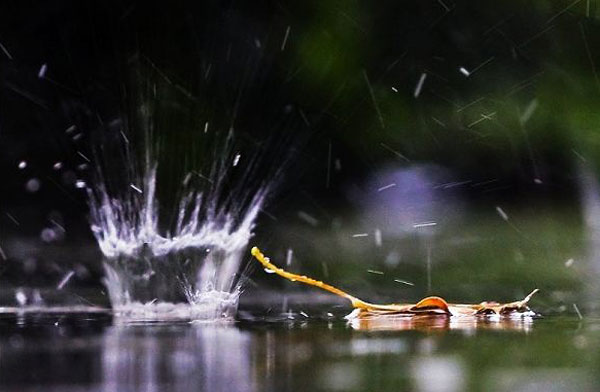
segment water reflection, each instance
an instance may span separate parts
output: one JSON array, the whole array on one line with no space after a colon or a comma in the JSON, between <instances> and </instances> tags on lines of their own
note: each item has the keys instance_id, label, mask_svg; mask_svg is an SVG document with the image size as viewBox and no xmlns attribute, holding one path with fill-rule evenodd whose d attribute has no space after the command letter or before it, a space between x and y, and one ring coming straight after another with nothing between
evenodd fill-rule
<instances>
[{"instance_id":1,"label":"water reflection","mask_svg":"<svg viewBox=\"0 0 600 392\"><path fill-rule=\"evenodd\" d=\"M466 381L464 365L460 359L452 356L424 356L416 358L412 361L411 372L417 391L426 392L455 392L464 391Z\"/></svg>"},{"instance_id":2,"label":"water reflection","mask_svg":"<svg viewBox=\"0 0 600 392\"><path fill-rule=\"evenodd\" d=\"M108 392L117 390L130 389L150 391L154 390L185 391L193 390L220 391L256 391L250 376L250 360L249 356L250 340L248 335L231 325L186 325L164 326L141 325L135 326L112 326L103 337L102 350L102 368L103 390Z\"/></svg>"},{"instance_id":3,"label":"water reflection","mask_svg":"<svg viewBox=\"0 0 600 392\"><path fill-rule=\"evenodd\" d=\"M534 319L530 316L506 317L496 315L492 316L471 316L460 317L440 315L373 315L362 317L354 318L349 321L349 325L356 330L371 331L403 331L412 330L428 332L455 330L467 332L473 332L484 329L491 330L500 330L529 332L532 328Z\"/></svg>"},{"instance_id":4,"label":"water reflection","mask_svg":"<svg viewBox=\"0 0 600 392\"><path fill-rule=\"evenodd\" d=\"M508 390L549 390L565 386L564 381L555 375L562 375L575 389L597 387L594 369L598 368L599 320L587 320L584 325L577 319L506 320L499 322L484 319L459 321L449 317L389 317L366 320L357 329L338 316L326 318L310 317L300 321L264 314L229 324L193 324L188 323L116 325L109 315L88 314L38 315L27 313L19 315L0 315L0 391L134 391L284 391L303 390L326 391L386 391L409 390L413 391Z\"/></svg>"}]
</instances>

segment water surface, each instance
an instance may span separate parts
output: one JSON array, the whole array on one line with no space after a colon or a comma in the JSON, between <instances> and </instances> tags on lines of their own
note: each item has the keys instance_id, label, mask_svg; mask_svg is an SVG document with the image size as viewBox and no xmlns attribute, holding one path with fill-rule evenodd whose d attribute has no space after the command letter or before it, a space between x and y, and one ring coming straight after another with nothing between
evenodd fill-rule
<instances>
[{"instance_id":1,"label":"water surface","mask_svg":"<svg viewBox=\"0 0 600 392\"><path fill-rule=\"evenodd\" d=\"M277 313L267 310L241 309L235 323L150 323L124 324L107 313L58 313L4 314L0 316L0 389L4 391L126 391L130 390L171 391L279 391L296 390L329 391L343 390L356 391L444 391L485 390L502 391L597 390L599 383L600 356L597 349L600 336L600 319L565 317L547 317L506 324L491 321L476 324L439 321L419 323L394 323L369 329L356 329L342 318L349 310L345 307L320 305L306 308L301 312Z\"/></svg>"}]
</instances>

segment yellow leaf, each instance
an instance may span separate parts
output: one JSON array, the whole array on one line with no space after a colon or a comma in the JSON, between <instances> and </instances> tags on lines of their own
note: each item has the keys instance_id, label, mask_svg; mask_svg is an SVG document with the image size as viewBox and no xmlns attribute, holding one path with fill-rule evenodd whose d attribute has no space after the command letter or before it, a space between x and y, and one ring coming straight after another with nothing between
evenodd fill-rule
<instances>
[{"instance_id":1,"label":"yellow leaf","mask_svg":"<svg viewBox=\"0 0 600 392\"><path fill-rule=\"evenodd\" d=\"M375 304L364 301L328 284L309 277L288 272L276 266L270 262L269 258L265 257L257 247L252 247L251 254L268 270L289 280L317 287L349 300L357 311L352 313L352 317L358 318L371 315L393 314L416 315L470 316L495 314L503 316L518 313L530 312L527 304L538 289L534 290L522 300L503 304L496 302L487 301L476 304L449 304L443 298L434 296L425 298L415 304L402 303L386 304Z\"/></svg>"}]
</instances>

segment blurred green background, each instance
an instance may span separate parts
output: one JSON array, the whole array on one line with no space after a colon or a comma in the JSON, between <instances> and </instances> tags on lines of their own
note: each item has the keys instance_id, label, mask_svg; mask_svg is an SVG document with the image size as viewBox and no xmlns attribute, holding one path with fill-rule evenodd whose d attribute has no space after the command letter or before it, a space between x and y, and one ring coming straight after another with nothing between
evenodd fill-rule
<instances>
[{"instance_id":1,"label":"blurred green background","mask_svg":"<svg viewBox=\"0 0 600 392\"><path fill-rule=\"evenodd\" d=\"M94 303L102 301L100 257L87 227L86 193L77 187L77 180L93 183L98 135L114 141L124 129L135 140L137 133L150 125L161 145L162 204L168 206L185 168L205 166L214 156L215 137L202 136L207 122L218 137L233 129L242 167L246 156L268 156L246 181L249 187L269 181L275 184L266 208L259 217L254 241L282 266L326 280L371 300L414 300L433 292L454 301L513 300L538 287L544 292L536 300L540 309L573 313L573 302L592 310L600 267L595 255L599 208L597 179L598 155L600 33L596 1L324 1L294 2L85 2L61 1L50 3L4 1L1 14L0 167L2 177L0 239L3 256L0 278L7 287L37 287L50 290L72 269L77 277L69 284ZM254 270L245 293L249 299L260 296L260 289L303 290L260 273ZM36 192L26 190L32 178L42 185ZM284 167L283 175L267 177L274 167ZM40 236L44 229L55 230L54 238ZM118 180L118 163L111 169ZM152 110L145 118L141 107Z\"/></svg>"}]
</instances>

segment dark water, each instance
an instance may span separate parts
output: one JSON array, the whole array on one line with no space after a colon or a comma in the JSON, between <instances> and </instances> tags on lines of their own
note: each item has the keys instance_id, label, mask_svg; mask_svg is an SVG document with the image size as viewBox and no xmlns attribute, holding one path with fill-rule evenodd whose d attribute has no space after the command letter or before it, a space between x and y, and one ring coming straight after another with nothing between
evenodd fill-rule
<instances>
[{"instance_id":1,"label":"dark water","mask_svg":"<svg viewBox=\"0 0 600 392\"><path fill-rule=\"evenodd\" d=\"M268 390L355 391L451 391L474 390L510 391L561 391L598 390L600 363L600 319L550 317L508 323L488 322L473 323L449 322L443 318L416 323L394 322L368 326L350 325L343 318L346 308L320 306L300 313L266 315L242 309L236 322L216 324L182 323L158 324L122 324L107 313L33 314L5 314L0 316L0 390L5 391L262 391Z\"/></svg>"}]
</instances>

